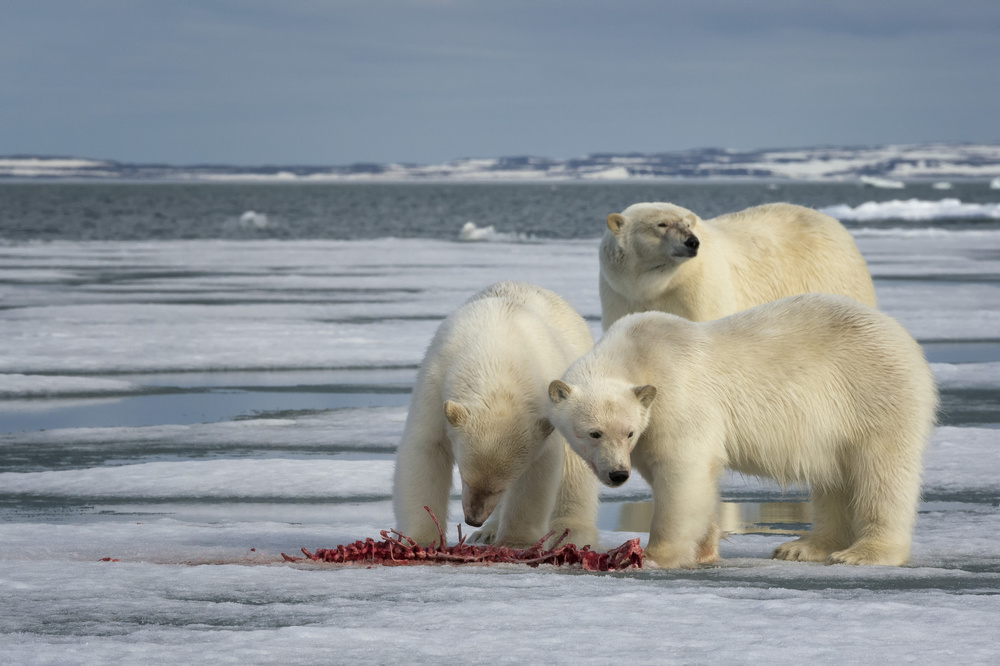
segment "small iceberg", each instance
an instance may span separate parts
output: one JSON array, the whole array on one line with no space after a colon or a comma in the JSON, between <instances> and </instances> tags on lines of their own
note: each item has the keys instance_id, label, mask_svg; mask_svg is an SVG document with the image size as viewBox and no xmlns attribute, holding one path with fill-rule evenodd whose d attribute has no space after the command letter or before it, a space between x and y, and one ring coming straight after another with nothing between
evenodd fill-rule
<instances>
[{"instance_id":1,"label":"small iceberg","mask_svg":"<svg viewBox=\"0 0 1000 666\"><path fill-rule=\"evenodd\" d=\"M524 242L530 240L528 236L522 233L513 233L497 232L493 225L482 227L478 227L473 221L469 221L464 224L459 233L459 240L466 242Z\"/></svg>"},{"instance_id":2,"label":"small iceberg","mask_svg":"<svg viewBox=\"0 0 1000 666\"><path fill-rule=\"evenodd\" d=\"M990 189L995 189L1000 190L1000 177L995 177L990 183Z\"/></svg>"},{"instance_id":3,"label":"small iceberg","mask_svg":"<svg viewBox=\"0 0 1000 666\"><path fill-rule=\"evenodd\" d=\"M266 214L256 212L252 210L247 210L239 217L239 227L242 229L265 229L268 225L268 218Z\"/></svg>"},{"instance_id":4,"label":"small iceberg","mask_svg":"<svg viewBox=\"0 0 1000 666\"><path fill-rule=\"evenodd\" d=\"M933 189L938 190L949 190L953 189L953 185L949 182L935 182L932 186Z\"/></svg>"},{"instance_id":5,"label":"small iceberg","mask_svg":"<svg viewBox=\"0 0 1000 666\"><path fill-rule=\"evenodd\" d=\"M883 189L902 189L906 187L904 182L879 177L869 176L861 176L860 179L861 184L865 186Z\"/></svg>"},{"instance_id":6,"label":"small iceberg","mask_svg":"<svg viewBox=\"0 0 1000 666\"><path fill-rule=\"evenodd\" d=\"M472 242L477 241L485 241L489 240L497 234L493 225L481 228L477 227L472 221L467 221L460 230L459 236L459 240Z\"/></svg>"}]
</instances>

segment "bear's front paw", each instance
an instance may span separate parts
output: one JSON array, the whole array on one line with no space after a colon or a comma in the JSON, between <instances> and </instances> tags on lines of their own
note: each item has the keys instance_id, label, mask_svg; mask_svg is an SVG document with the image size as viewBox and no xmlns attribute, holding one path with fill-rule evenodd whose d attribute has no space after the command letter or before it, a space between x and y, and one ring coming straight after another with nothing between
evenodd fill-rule
<instances>
[{"instance_id":1,"label":"bear's front paw","mask_svg":"<svg viewBox=\"0 0 1000 666\"><path fill-rule=\"evenodd\" d=\"M496 542L497 532L495 529L491 529L487 526L472 533L467 540L468 543L491 545Z\"/></svg>"},{"instance_id":2,"label":"bear's front paw","mask_svg":"<svg viewBox=\"0 0 1000 666\"><path fill-rule=\"evenodd\" d=\"M693 568L697 565L696 558L696 545L692 543L690 546L683 547L679 547L671 545L659 545L645 548L645 552L646 556L653 561L658 568L668 569L683 568Z\"/></svg>"},{"instance_id":3,"label":"bear's front paw","mask_svg":"<svg viewBox=\"0 0 1000 666\"><path fill-rule=\"evenodd\" d=\"M784 543L776 548L772 555L773 559L808 562L822 562L827 560L833 548L816 542L805 537L793 541Z\"/></svg>"},{"instance_id":4,"label":"bear's front paw","mask_svg":"<svg viewBox=\"0 0 1000 666\"><path fill-rule=\"evenodd\" d=\"M599 544L598 530L593 526L586 526L566 524L558 525L554 524L549 527L554 533L552 537L544 543L546 548L551 548L555 542L559 540L568 528L570 533L561 541L561 545L573 544L580 548L589 545L592 549L596 549Z\"/></svg>"}]
</instances>

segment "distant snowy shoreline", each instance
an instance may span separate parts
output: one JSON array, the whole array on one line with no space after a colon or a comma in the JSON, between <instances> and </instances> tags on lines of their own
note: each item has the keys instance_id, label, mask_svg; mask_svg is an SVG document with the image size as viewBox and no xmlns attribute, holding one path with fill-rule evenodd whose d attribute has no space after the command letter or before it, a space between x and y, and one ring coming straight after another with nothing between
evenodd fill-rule
<instances>
[{"instance_id":1,"label":"distant snowy shoreline","mask_svg":"<svg viewBox=\"0 0 1000 666\"><path fill-rule=\"evenodd\" d=\"M947 189L950 181L983 181L1000 190L1000 144L951 144L941 143L868 147L826 147L745 151L708 149L646 154L628 153L598 153L579 158L563 159L522 156L482 159L461 159L434 165L398 164L355 164L344 166L260 166L139 164L71 157L21 156L0 157L0 180L172 181L189 182L402 182L633 181L661 180L855 182L872 187L902 187L907 182L933 182L940 189Z\"/></svg>"}]
</instances>

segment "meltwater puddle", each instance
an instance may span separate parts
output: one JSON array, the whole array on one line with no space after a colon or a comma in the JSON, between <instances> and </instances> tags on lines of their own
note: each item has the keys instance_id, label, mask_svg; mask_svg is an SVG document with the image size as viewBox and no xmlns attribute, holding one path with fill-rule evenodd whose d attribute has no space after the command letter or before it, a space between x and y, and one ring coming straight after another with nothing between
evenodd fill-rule
<instances>
[{"instance_id":1,"label":"meltwater puddle","mask_svg":"<svg viewBox=\"0 0 1000 666\"><path fill-rule=\"evenodd\" d=\"M723 532L734 534L798 534L808 530L812 520L812 510L809 502L801 500L774 502L721 502L718 515L719 525ZM624 532L649 532L653 510L652 502L605 502L600 505L598 525L599 529Z\"/></svg>"},{"instance_id":2,"label":"meltwater puddle","mask_svg":"<svg viewBox=\"0 0 1000 666\"><path fill-rule=\"evenodd\" d=\"M61 399L0 401L0 433L5 433L65 428L110 427L132 427L166 425L185 425L226 421L242 418L276 416L281 414L363 407L402 406L409 404L410 391L349 392L288 390L209 389L203 391L173 394L149 394L110 399Z\"/></svg>"},{"instance_id":3,"label":"meltwater puddle","mask_svg":"<svg viewBox=\"0 0 1000 666\"><path fill-rule=\"evenodd\" d=\"M83 391L60 395L26 396L19 399L0 400L0 433L7 433L66 428L105 427L131 427L209 423L247 418L276 417L286 414L360 407L404 406L408 404L416 373L416 368L351 368L345 369L264 371L179 372L112 375L114 380L135 389L108 396ZM91 378L98 383L109 378L101 376Z\"/></svg>"},{"instance_id":4,"label":"meltwater puddle","mask_svg":"<svg viewBox=\"0 0 1000 666\"><path fill-rule=\"evenodd\" d=\"M764 502L744 502L724 501L720 503L718 518L721 530L728 534L789 535L802 534L810 529L813 518L811 503L805 500L788 500ZM600 506L598 524L599 529L614 531L648 533L650 528L653 506L651 502L604 502ZM959 514L978 513L1000 514L1000 509L991 501L976 502L962 501L929 501L920 503L918 514L933 513Z\"/></svg>"},{"instance_id":5,"label":"meltwater puddle","mask_svg":"<svg viewBox=\"0 0 1000 666\"><path fill-rule=\"evenodd\" d=\"M973 340L959 341L922 341L921 345L929 363L987 363L1000 361L1000 340Z\"/></svg>"}]
</instances>

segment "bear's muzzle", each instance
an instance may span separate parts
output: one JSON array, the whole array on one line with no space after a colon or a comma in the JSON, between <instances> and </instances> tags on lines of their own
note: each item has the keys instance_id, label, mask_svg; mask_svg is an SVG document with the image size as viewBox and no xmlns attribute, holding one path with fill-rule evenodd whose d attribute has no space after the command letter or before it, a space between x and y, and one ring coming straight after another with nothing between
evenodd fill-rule
<instances>
[{"instance_id":1,"label":"bear's muzzle","mask_svg":"<svg viewBox=\"0 0 1000 666\"><path fill-rule=\"evenodd\" d=\"M470 526L479 527L487 520L497 506L503 491L487 491L471 487L463 482L462 501L465 522Z\"/></svg>"}]
</instances>

